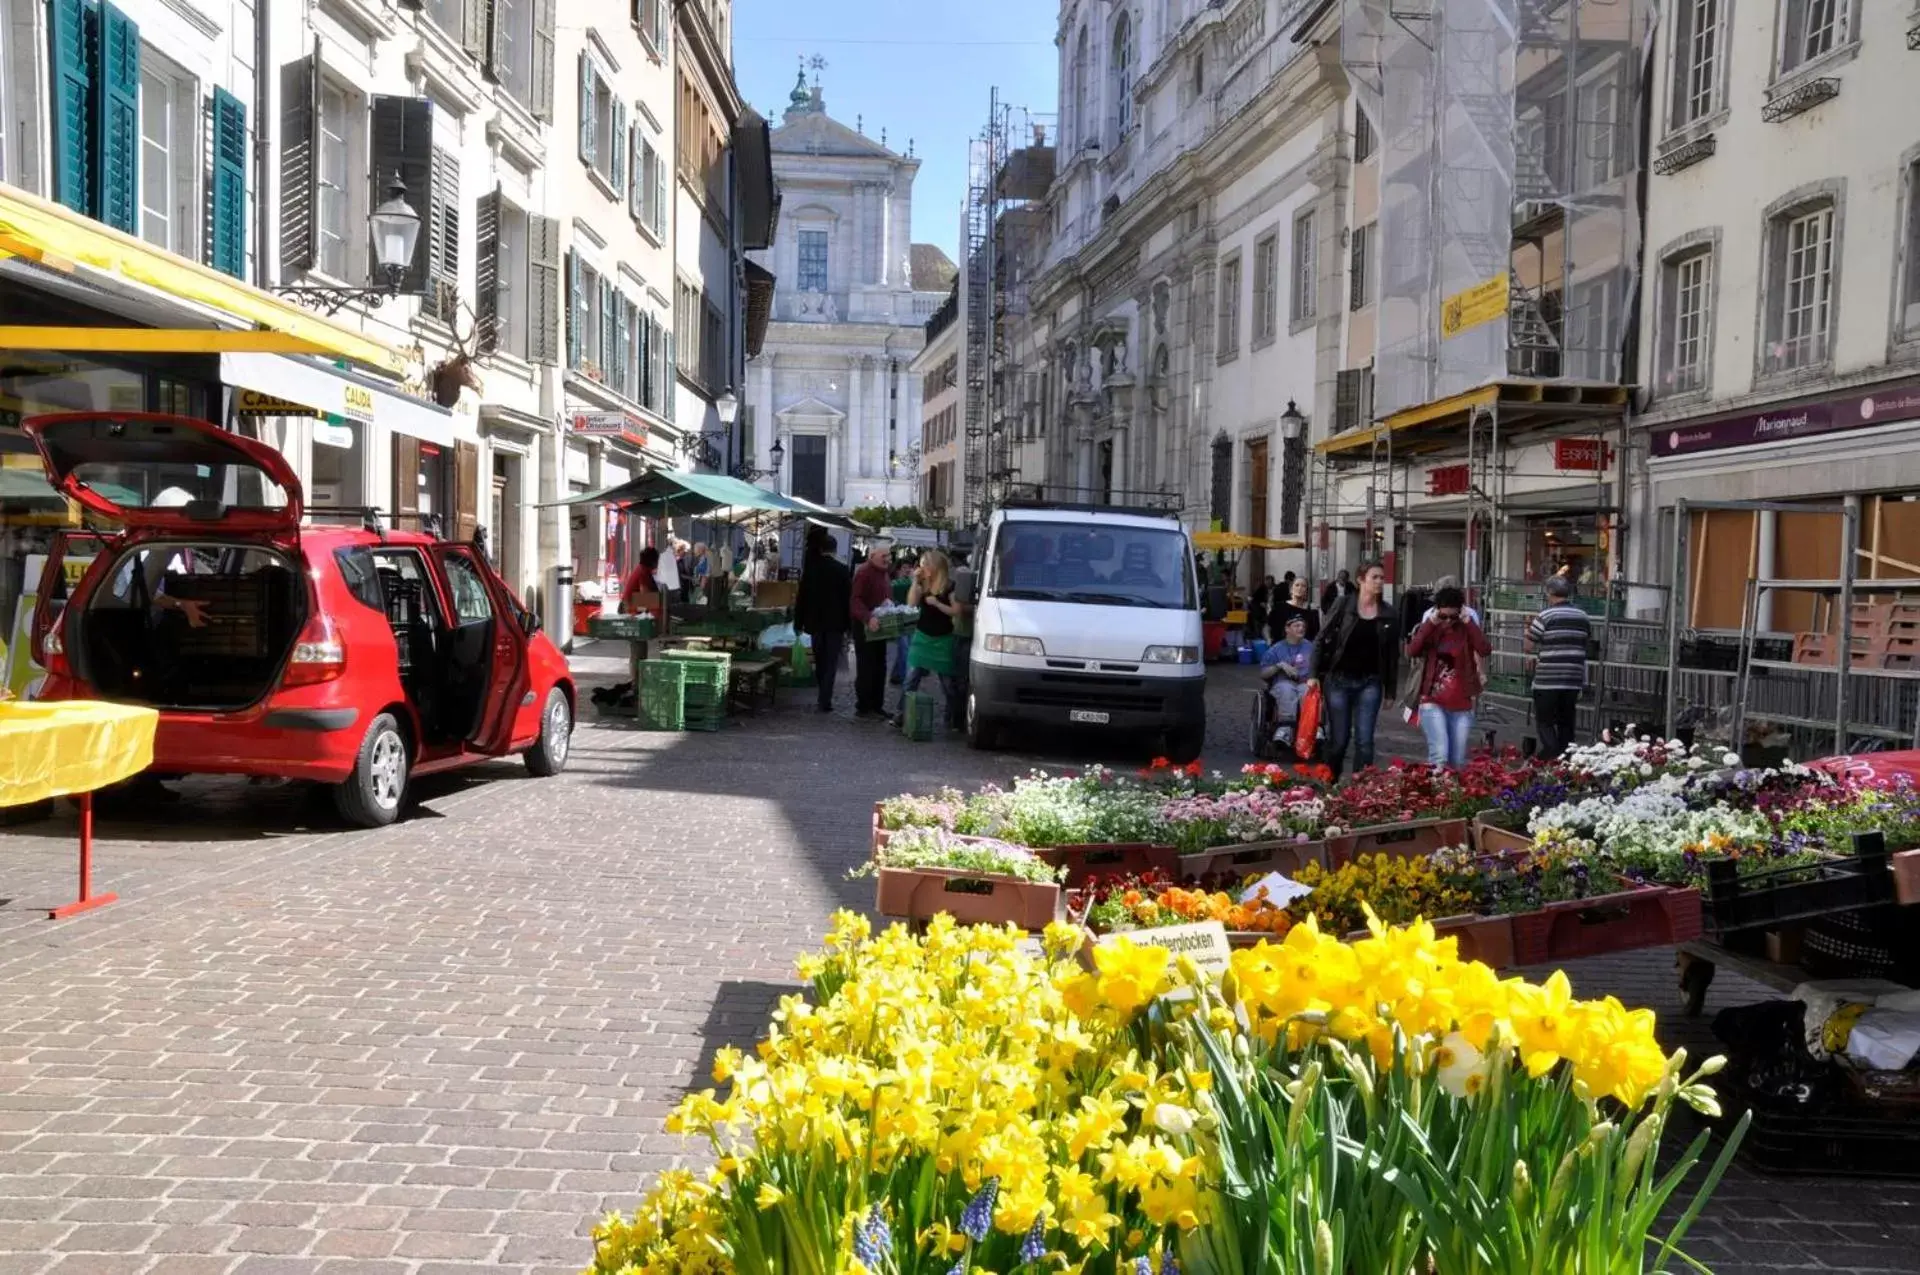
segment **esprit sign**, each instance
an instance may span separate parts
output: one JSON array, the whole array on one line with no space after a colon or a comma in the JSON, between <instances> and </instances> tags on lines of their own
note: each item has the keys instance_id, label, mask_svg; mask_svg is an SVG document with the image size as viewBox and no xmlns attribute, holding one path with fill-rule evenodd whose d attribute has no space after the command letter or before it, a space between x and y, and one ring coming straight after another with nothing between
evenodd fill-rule
<instances>
[{"instance_id":1,"label":"esprit sign","mask_svg":"<svg viewBox=\"0 0 1920 1275\"><path fill-rule=\"evenodd\" d=\"M1612 459L1612 450L1600 439L1565 438L1554 441L1554 460L1555 468L1562 471L1578 471L1593 472L1602 471L1608 467Z\"/></svg>"},{"instance_id":2,"label":"esprit sign","mask_svg":"<svg viewBox=\"0 0 1920 1275\"><path fill-rule=\"evenodd\" d=\"M1434 497L1464 495L1469 491L1471 483L1470 466L1463 463L1430 469L1427 473L1426 494Z\"/></svg>"}]
</instances>

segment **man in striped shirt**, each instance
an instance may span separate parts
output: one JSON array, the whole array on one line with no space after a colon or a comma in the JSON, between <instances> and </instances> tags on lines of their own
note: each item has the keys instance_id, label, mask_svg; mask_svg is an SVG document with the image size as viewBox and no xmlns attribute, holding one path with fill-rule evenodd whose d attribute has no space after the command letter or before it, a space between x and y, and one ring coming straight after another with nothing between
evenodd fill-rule
<instances>
[{"instance_id":1,"label":"man in striped shirt","mask_svg":"<svg viewBox=\"0 0 1920 1275\"><path fill-rule=\"evenodd\" d=\"M1557 575L1546 582L1547 607L1531 622L1526 635L1526 648L1536 659L1532 688L1536 726L1539 733L1539 756L1557 760L1575 741L1578 703L1586 685L1591 623L1585 612L1569 603L1573 584L1564 576Z\"/></svg>"}]
</instances>

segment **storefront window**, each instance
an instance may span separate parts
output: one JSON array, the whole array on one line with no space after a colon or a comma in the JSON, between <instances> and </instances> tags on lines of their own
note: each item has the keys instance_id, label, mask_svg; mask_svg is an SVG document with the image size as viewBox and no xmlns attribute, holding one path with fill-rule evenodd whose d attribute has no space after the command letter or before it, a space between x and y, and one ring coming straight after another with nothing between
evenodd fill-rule
<instances>
[{"instance_id":1,"label":"storefront window","mask_svg":"<svg viewBox=\"0 0 1920 1275\"><path fill-rule=\"evenodd\" d=\"M362 469L361 426L354 422L331 423L316 421L313 427L312 473L309 503L318 508L358 507L370 503L365 499Z\"/></svg>"}]
</instances>

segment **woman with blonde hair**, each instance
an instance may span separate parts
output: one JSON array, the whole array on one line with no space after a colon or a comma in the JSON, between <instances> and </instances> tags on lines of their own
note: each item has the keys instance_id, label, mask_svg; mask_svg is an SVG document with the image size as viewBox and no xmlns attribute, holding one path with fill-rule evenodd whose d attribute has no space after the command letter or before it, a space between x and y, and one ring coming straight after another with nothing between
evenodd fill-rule
<instances>
[{"instance_id":1,"label":"woman with blonde hair","mask_svg":"<svg viewBox=\"0 0 1920 1275\"><path fill-rule=\"evenodd\" d=\"M957 728L961 722L956 671L955 617L960 609L953 599L950 562L945 552L935 549L923 553L914 572L907 602L921 610L909 647L900 718L904 722L905 696L915 692L929 674L939 679L946 702L949 728Z\"/></svg>"}]
</instances>

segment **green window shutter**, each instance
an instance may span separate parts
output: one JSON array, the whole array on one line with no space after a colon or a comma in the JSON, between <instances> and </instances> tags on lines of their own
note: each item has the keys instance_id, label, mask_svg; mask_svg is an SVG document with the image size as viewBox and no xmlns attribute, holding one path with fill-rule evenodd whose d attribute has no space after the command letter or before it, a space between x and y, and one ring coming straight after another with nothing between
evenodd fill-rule
<instances>
[{"instance_id":1,"label":"green window shutter","mask_svg":"<svg viewBox=\"0 0 1920 1275\"><path fill-rule=\"evenodd\" d=\"M610 151L609 178L616 192L624 193L627 189L626 130L626 108L624 102L617 100L612 103L611 116L611 135L608 140Z\"/></svg>"},{"instance_id":2,"label":"green window shutter","mask_svg":"<svg viewBox=\"0 0 1920 1275\"><path fill-rule=\"evenodd\" d=\"M594 117L596 72L584 51L579 57L579 151L581 159L591 167L594 163L596 156L595 122Z\"/></svg>"},{"instance_id":3,"label":"green window shutter","mask_svg":"<svg viewBox=\"0 0 1920 1275\"><path fill-rule=\"evenodd\" d=\"M94 46L97 96L95 166L97 176L95 218L104 223L131 234L139 233L139 196L138 165L141 139L139 128L140 46L137 25L105 0L96 9Z\"/></svg>"},{"instance_id":4,"label":"green window shutter","mask_svg":"<svg viewBox=\"0 0 1920 1275\"><path fill-rule=\"evenodd\" d=\"M91 132L92 106L92 60L88 55L90 36L85 0L51 0L48 6L50 59L52 85L51 126L53 157L53 191L55 200L74 211L91 215L92 155Z\"/></svg>"},{"instance_id":5,"label":"green window shutter","mask_svg":"<svg viewBox=\"0 0 1920 1275\"><path fill-rule=\"evenodd\" d=\"M371 184L369 209L387 200L388 189L396 178L405 185L407 203L425 220L433 215L435 194L433 186L432 102L426 98L374 95L371 105ZM424 223L412 258L402 277L400 290L409 296L427 294L433 235Z\"/></svg>"},{"instance_id":6,"label":"green window shutter","mask_svg":"<svg viewBox=\"0 0 1920 1275\"><path fill-rule=\"evenodd\" d=\"M626 188L628 213L637 224L644 224L645 193L647 189L647 170L643 162L643 148L645 144L642 135L643 125L636 121L628 130L628 160L631 170L629 183Z\"/></svg>"},{"instance_id":7,"label":"green window shutter","mask_svg":"<svg viewBox=\"0 0 1920 1275\"><path fill-rule=\"evenodd\" d=\"M557 27L557 13L555 0L537 0L533 37L534 41L532 73L532 109L536 119L550 123L554 117L555 97L555 34Z\"/></svg>"},{"instance_id":8,"label":"green window shutter","mask_svg":"<svg viewBox=\"0 0 1920 1275\"><path fill-rule=\"evenodd\" d=\"M589 308L583 285L581 260L577 253L568 253L568 296L570 313L567 334L568 367L577 369L581 364L586 323Z\"/></svg>"},{"instance_id":9,"label":"green window shutter","mask_svg":"<svg viewBox=\"0 0 1920 1275\"><path fill-rule=\"evenodd\" d=\"M532 215L529 219L530 269L528 319L528 360L540 364L558 364L561 352L560 336L561 272L559 224L556 219Z\"/></svg>"},{"instance_id":10,"label":"green window shutter","mask_svg":"<svg viewBox=\"0 0 1920 1275\"><path fill-rule=\"evenodd\" d=\"M216 269L237 278L244 278L246 265L246 180L248 144L245 104L223 89L214 89L212 108L212 163L208 262Z\"/></svg>"},{"instance_id":11,"label":"green window shutter","mask_svg":"<svg viewBox=\"0 0 1920 1275\"><path fill-rule=\"evenodd\" d=\"M476 350L481 353L493 353L499 349L500 273L500 230L502 195L497 188L477 200L475 222L476 251L475 334ZM527 306L525 281L509 281L510 293L523 307Z\"/></svg>"}]
</instances>

